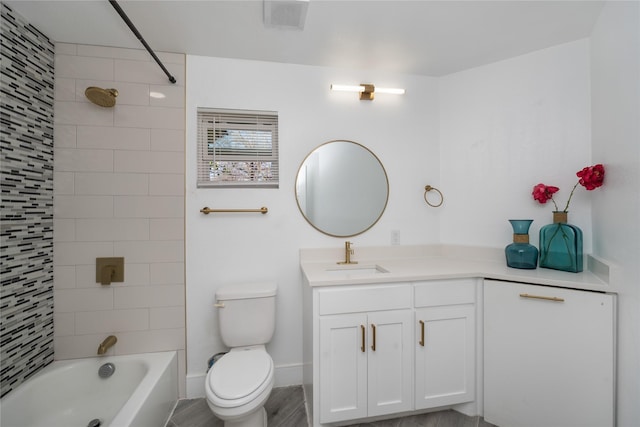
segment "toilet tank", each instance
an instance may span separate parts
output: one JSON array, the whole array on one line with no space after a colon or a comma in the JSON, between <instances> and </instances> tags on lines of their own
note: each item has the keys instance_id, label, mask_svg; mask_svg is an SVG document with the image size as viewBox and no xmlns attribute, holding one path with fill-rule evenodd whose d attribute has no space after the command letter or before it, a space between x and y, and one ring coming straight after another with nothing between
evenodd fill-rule
<instances>
[{"instance_id":1,"label":"toilet tank","mask_svg":"<svg viewBox=\"0 0 640 427\"><path fill-rule=\"evenodd\" d=\"M269 342L273 335L275 327L275 303L277 288L276 283L257 283L222 287L217 290L216 294L218 317L220 332L223 342L229 347L237 347L255 345L263 345Z\"/></svg>"}]
</instances>

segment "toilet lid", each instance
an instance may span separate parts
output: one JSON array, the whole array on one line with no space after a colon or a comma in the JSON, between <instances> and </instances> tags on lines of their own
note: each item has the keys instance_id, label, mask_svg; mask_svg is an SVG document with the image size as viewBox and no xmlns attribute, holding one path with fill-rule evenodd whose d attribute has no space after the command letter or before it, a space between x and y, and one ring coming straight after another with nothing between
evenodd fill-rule
<instances>
[{"instance_id":1,"label":"toilet lid","mask_svg":"<svg viewBox=\"0 0 640 427\"><path fill-rule=\"evenodd\" d=\"M247 350L243 351L233 351L228 353L221 358L213 365L211 374L209 380L209 385L214 394L223 399L233 400L242 398L256 391L267 378L271 369L271 359L266 351L254 350Z\"/></svg>"}]
</instances>

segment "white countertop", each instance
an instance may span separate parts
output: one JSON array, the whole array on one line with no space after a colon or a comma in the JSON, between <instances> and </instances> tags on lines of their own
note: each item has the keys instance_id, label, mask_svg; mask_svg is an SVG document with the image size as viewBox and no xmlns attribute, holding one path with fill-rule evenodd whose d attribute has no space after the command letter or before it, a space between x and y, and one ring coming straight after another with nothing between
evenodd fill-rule
<instances>
[{"instance_id":1,"label":"white countertop","mask_svg":"<svg viewBox=\"0 0 640 427\"><path fill-rule=\"evenodd\" d=\"M605 292L617 292L611 284L612 266L602 260L589 256L585 261L585 272L573 273L541 268L527 270L507 267L503 250L498 249L440 245L426 245L422 246L356 247L351 259L358 264L342 265L336 262L344 260L344 248L318 249L301 249L300 255L302 271L310 287L407 282L442 279L467 278L485 278ZM334 270L342 270L371 268L377 266L387 271L382 273L364 272L342 273Z\"/></svg>"}]
</instances>

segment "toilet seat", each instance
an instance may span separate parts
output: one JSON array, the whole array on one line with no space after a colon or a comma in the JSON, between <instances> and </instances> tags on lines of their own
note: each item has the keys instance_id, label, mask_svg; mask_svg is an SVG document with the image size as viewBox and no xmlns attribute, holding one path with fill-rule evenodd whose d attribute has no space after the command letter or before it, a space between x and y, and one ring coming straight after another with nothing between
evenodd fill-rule
<instances>
[{"instance_id":1,"label":"toilet seat","mask_svg":"<svg viewBox=\"0 0 640 427\"><path fill-rule=\"evenodd\" d=\"M262 395L268 388L268 393L273 385L274 370L273 365L273 360L263 347L255 348L235 348L217 361L212 367L206 378L206 393L208 401L219 408L233 408L245 405Z\"/></svg>"}]
</instances>

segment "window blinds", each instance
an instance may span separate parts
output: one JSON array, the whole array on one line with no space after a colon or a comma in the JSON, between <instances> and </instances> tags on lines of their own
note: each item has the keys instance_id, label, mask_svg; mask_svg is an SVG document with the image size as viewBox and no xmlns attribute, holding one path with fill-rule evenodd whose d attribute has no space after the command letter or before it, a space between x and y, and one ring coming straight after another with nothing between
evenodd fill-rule
<instances>
[{"instance_id":1,"label":"window blinds","mask_svg":"<svg viewBox=\"0 0 640 427\"><path fill-rule=\"evenodd\" d=\"M278 148L278 112L262 111L198 109L198 160L197 187L257 187L278 188L279 177Z\"/></svg>"}]
</instances>

